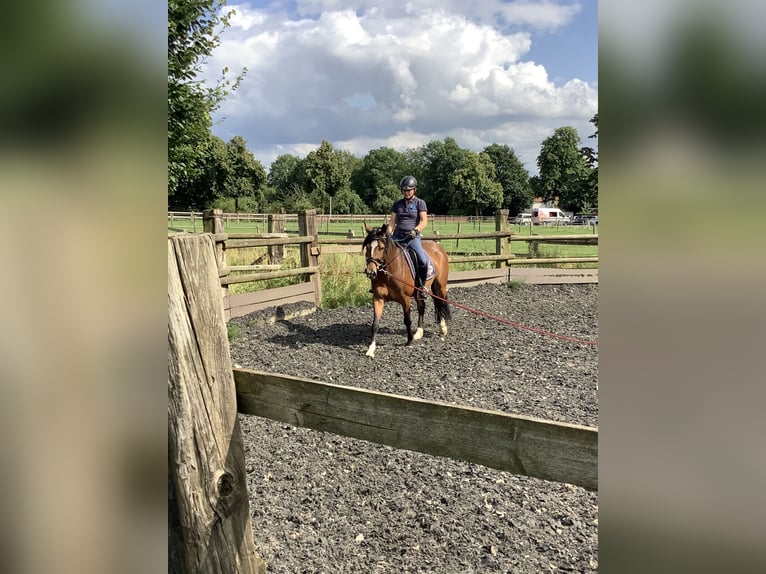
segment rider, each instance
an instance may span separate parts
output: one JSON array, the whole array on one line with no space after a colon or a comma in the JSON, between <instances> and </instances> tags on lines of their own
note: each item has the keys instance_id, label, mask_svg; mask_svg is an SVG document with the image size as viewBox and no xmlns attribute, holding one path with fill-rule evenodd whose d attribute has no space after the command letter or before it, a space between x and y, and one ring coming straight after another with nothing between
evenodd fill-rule
<instances>
[{"instance_id":1,"label":"rider","mask_svg":"<svg viewBox=\"0 0 766 574\"><path fill-rule=\"evenodd\" d=\"M421 234L427 225L427 206L424 200L415 196L417 181L415 177L408 175L401 179L399 186L404 197L394 203L391 210L390 227L394 229L393 235L395 240L409 245L415 251L418 261L418 271L416 275L417 286L423 290L416 293L420 298L425 297L424 293L427 274L427 264L429 260L423 249L421 242Z\"/></svg>"}]
</instances>

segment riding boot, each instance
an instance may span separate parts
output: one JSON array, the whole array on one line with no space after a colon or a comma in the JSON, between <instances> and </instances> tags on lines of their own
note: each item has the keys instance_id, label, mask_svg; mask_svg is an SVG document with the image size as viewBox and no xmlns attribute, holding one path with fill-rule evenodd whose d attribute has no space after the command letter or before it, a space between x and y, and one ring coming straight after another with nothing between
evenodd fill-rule
<instances>
[{"instance_id":1,"label":"riding boot","mask_svg":"<svg viewBox=\"0 0 766 574\"><path fill-rule=\"evenodd\" d=\"M428 291L426 286L427 276L427 265L418 265L417 279L416 283L418 288L420 289L417 293L417 298L425 299L427 295Z\"/></svg>"}]
</instances>

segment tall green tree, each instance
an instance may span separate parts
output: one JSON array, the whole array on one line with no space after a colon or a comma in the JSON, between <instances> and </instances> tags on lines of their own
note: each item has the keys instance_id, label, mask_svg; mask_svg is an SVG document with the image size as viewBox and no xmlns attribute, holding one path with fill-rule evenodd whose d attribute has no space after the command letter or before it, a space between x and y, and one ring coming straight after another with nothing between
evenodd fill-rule
<instances>
[{"instance_id":1,"label":"tall green tree","mask_svg":"<svg viewBox=\"0 0 766 574\"><path fill-rule=\"evenodd\" d=\"M195 161L197 165L196 174L192 177L185 177L179 183L173 194L168 196L168 209L181 211L192 210L202 210L210 207L225 194L227 144L221 139L211 134L199 150L199 154Z\"/></svg>"},{"instance_id":2,"label":"tall green tree","mask_svg":"<svg viewBox=\"0 0 766 574\"><path fill-rule=\"evenodd\" d=\"M540 183L546 202L558 197L560 207L567 209L577 204L577 195L588 172L585 160L579 149L580 138L575 128L567 126L557 128L552 135L542 142L541 151L537 159L537 164L539 171Z\"/></svg>"},{"instance_id":3,"label":"tall green tree","mask_svg":"<svg viewBox=\"0 0 766 574\"><path fill-rule=\"evenodd\" d=\"M453 173L466 163L468 151L460 147L453 138L448 137L441 141L432 141L408 154L408 158L415 167L413 175L419 180L418 195L426 200L430 213L443 214L450 213L452 209L458 209L457 213L465 213L453 199L453 188L450 178Z\"/></svg>"},{"instance_id":4,"label":"tall green tree","mask_svg":"<svg viewBox=\"0 0 766 574\"><path fill-rule=\"evenodd\" d=\"M584 211L588 208L598 208L598 150L585 145L580 151L584 158L587 168L586 174L582 182L577 199L578 211ZM594 126L595 132L587 138L594 139L598 138L598 113L596 113L590 121Z\"/></svg>"},{"instance_id":5,"label":"tall green tree","mask_svg":"<svg viewBox=\"0 0 766 574\"><path fill-rule=\"evenodd\" d=\"M302 179L302 188L312 197L316 207L325 205L329 208L331 199L341 192L350 190L350 171L348 159L343 153L336 150L329 141L323 140L318 149L309 153L303 162Z\"/></svg>"},{"instance_id":6,"label":"tall green tree","mask_svg":"<svg viewBox=\"0 0 766 574\"><path fill-rule=\"evenodd\" d=\"M489 155L485 153L477 153L466 151L461 166L454 170L449 176L451 193L453 204L452 212L464 212L468 211L477 216L492 213L501 206L503 199L503 190L501 184L496 181L494 165Z\"/></svg>"},{"instance_id":7,"label":"tall green tree","mask_svg":"<svg viewBox=\"0 0 766 574\"><path fill-rule=\"evenodd\" d=\"M372 211L377 214L388 214L394 202L401 198L399 183L402 177L409 174L411 169L408 161L404 154L389 147L382 147L370 151L365 155L360 164L353 172L351 178L352 188Z\"/></svg>"},{"instance_id":8,"label":"tall green tree","mask_svg":"<svg viewBox=\"0 0 766 574\"><path fill-rule=\"evenodd\" d=\"M226 145L226 155L224 168L225 180L223 195L235 199L235 212L239 211L241 199L248 199L248 211L258 211L264 203L263 194L263 188L267 179L266 170L247 148L245 140L240 136L234 136Z\"/></svg>"},{"instance_id":9,"label":"tall green tree","mask_svg":"<svg viewBox=\"0 0 766 574\"><path fill-rule=\"evenodd\" d=\"M280 192L293 188L297 184L299 184L300 176L300 167L303 160L298 156L287 154L280 154L272 163L269 170L267 182L269 186Z\"/></svg>"},{"instance_id":10,"label":"tall green tree","mask_svg":"<svg viewBox=\"0 0 766 574\"><path fill-rule=\"evenodd\" d=\"M233 11L221 12L227 0L168 0L168 195L173 195L179 186L192 181L204 171L210 144L211 113L217 108L228 93L236 88L244 73L232 80L225 78L228 70L224 69L220 80L212 87L206 85L199 77L207 58L221 42L216 31L219 27L227 27Z\"/></svg>"},{"instance_id":11,"label":"tall green tree","mask_svg":"<svg viewBox=\"0 0 766 574\"><path fill-rule=\"evenodd\" d=\"M530 175L516 155L513 149L507 145L494 143L484 148L483 152L489 156L495 168L495 179L502 186L503 194L502 207L509 210L510 215L514 215L530 207L533 201L534 195L529 181Z\"/></svg>"}]
</instances>

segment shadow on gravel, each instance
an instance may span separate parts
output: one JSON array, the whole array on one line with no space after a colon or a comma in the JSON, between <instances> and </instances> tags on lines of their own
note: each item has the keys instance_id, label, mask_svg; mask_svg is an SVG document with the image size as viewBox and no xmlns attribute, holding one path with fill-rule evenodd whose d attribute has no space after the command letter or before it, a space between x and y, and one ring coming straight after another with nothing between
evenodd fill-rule
<instances>
[{"instance_id":1,"label":"shadow on gravel","mask_svg":"<svg viewBox=\"0 0 766 574\"><path fill-rule=\"evenodd\" d=\"M283 321L283 325L292 332L288 335L282 335L271 337L269 341L276 344L288 346L317 344L348 348L352 348L369 344L371 329L369 325L365 325L346 323L335 324L315 329L308 325L289 321ZM393 332L392 329L381 328L378 333ZM406 334L401 338L406 341Z\"/></svg>"}]
</instances>

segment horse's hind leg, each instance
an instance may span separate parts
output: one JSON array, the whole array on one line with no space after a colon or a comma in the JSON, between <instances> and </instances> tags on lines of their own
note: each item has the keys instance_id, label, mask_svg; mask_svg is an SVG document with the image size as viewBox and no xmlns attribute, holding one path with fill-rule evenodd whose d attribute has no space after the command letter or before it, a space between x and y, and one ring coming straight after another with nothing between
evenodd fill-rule
<instances>
[{"instance_id":1,"label":"horse's hind leg","mask_svg":"<svg viewBox=\"0 0 766 574\"><path fill-rule=\"evenodd\" d=\"M438 285L436 281L434 283L434 303L436 314L436 320L439 326L442 336L446 336L448 332L447 322L451 317L449 305L447 298L447 293L446 284L439 282Z\"/></svg>"},{"instance_id":2,"label":"horse's hind leg","mask_svg":"<svg viewBox=\"0 0 766 574\"><path fill-rule=\"evenodd\" d=\"M424 316L426 303L425 299L416 298L416 302L418 314L418 324L417 329L413 336L413 340L418 340L422 338L424 331Z\"/></svg>"}]
</instances>

